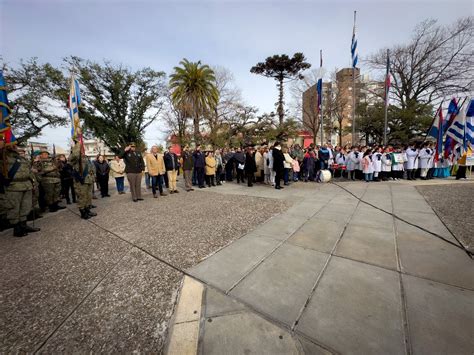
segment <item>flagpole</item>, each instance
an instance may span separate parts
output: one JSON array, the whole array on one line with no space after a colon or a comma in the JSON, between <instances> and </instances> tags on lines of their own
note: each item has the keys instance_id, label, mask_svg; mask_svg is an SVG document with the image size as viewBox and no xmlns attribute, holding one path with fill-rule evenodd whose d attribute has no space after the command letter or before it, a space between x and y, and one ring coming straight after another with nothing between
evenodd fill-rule
<instances>
[{"instance_id":1,"label":"flagpole","mask_svg":"<svg viewBox=\"0 0 474 355\"><path fill-rule=\"evenodd\" d=\"M385 81L385 86L386 84L385 91L385 103L384 122L384 126L383 145L387 147L387 140L388 120L388 101L389 89L390 89L388 85L388 75L390 75L389 70L389 49L387 49L387 71Z\"/></svg>"},{"instance_id":2,"label":"flagpole","mask_svg":"<svg viewBox=\"0 0 474 355\"><path fill-rule=\"evenodd\" d=\"M353 62L352 64L352 99L353 97L352 104L352 145L355 145L356 137L356 132L355 127L356 129L355 118L355 107L356 103L355 80L355 66ZM356 11L354 11L354 25L353 29L355 34L356 15Z\"/></svg>"},{"instance_id":3,"label":"flagpole","mask_svg":"<svg viewBox=\"0 0 474 355\"><path fill-rule=\"evenodd\" d=\"M320 116L321 126L321 146L323 146L324 142L324 134L323 129L324 131L323 120L323 91L322 72L322 48L320 51L320 66L321 86L321 91L320 95L321 95L320 101L321 99L320 106L320 112L321 118Z\"/></svg>"}]
</instances>

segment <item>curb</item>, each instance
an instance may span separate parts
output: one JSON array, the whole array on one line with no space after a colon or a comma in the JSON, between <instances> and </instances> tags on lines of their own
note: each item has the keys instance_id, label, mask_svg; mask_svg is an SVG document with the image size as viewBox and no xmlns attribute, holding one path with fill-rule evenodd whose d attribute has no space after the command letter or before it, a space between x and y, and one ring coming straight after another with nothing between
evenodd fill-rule
<instances>
[{"instance_id":1,"label":"curb","mask_svg":"<svg viewBox=\"0 0 474 355\"><path fill-rule=\"evenodd\" d=\"M165 354L170 355L196 355L198 350L199 329L201 314L203 292L204 288L201 283L185 275L175 313L170 328L170 333Z\"/></svg>"}]
</instances>

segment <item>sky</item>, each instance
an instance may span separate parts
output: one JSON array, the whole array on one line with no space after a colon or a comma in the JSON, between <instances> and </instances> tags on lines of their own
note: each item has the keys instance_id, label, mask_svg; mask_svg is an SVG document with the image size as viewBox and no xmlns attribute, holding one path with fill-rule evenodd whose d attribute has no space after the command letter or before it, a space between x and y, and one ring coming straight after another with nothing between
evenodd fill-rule
<instances>
[{"instance_id":1,"label":"sky","mask_svg":"<svg viewBox=\"0 0 474 355\"><path fill-rule=\"evenodd\" d=\"M350 47L353 24L353 11L357 11L357 34L361 73L368 72L363 59L381 49L409 41L413 28L424 19L433 18L444 24L452 23L458 16L474 15L474 0L392 0L272 1L268 0L250 1L223 0L219 1L98 0L0 0L0 54L9 65L15 65L23 58L38 57L40 61L60 65L63 58L72 55L97 61L107 60L136 69L148 67L170 73L182 58L224 67L231 71L246 103L258 107L260 113L274 111L277 92L274 80L250 73L250 67L272 55L302 52L313 66L319 66L319 50L323 50L323 60L326 71L350 66ZM37 140L65 147L68 140L69 128L47 129ZM162 143L166 130L162 122L158 122L145 131L146 143ZM286 101L290 101L290 93L286 91Z\"/></svg>"}]
</instances>

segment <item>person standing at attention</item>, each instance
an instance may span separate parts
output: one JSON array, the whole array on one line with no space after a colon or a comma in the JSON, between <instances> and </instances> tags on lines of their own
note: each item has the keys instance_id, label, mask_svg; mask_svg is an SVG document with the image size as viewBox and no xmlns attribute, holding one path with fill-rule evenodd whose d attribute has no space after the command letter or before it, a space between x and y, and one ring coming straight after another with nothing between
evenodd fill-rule
<instances>
[{"instance_id":1,"label":"person standing at attention","mask_svg":"<svg viewBox=\"0 0 474 355\"><path fill-rule=\"evenodd\" d=\"M186 145L183 149L182 158L181 156L182 162L183 172L185 183L185 187L186 191L195 191L192 187L192 172L194 165L194 160L193 156L189 150L189 146Z\"/></svg>"},{"instance_id":2,"label":"person standing at attention","mask_svg":"<svg viewBox=\"0 0 474 355\"><path fill-rule=\"evenodd\" d=\"M254 153L252 147L248 147L246 153L245 158L245 162L244 167L247 180L248 187L252 187L255 178L255 174L257 171L257 165Z\"/></svg>"},{"instance_id":3,"label":"person standing at attention","mask_svg":"<svg viewBox=\"0 0 474 355\"><path fill-rule=\"evenodd\" d=\"M111 174L113 178L114 178L116 182L116 186L118 194L124 194L124 179L125 165L118 155L117 154L112 162L111 160L110 166Z\"/></svg>"},{"instance_id":4,"label":"person standing at attention","mask_svg":"<svg viewBox=\"0 0 474 355\"><path fill-rule=\"evenodd\" d=\"M109 193L108 192L108 183L109 179L110 167L108 163L105 159L103 155L99 155L94 163L96 171L96 178L100 188L101 196L102 198L106 197L110 197Z\"/></svg>"},{"instance_id":5,"label":"person standing at attention","mask_svg":"<svg viewBox=\"0 0 474 355\"><path fill-rule=\"evenodd\" d=\"M204 182L205 172L205 164L206 166L204 154L201 151L201 146L197 145L195 150L193 154L194 160L194 168L196 172L196 175L199 188L205 188Z\"/></svg>"},{"instance_id":6,"label":"person standing at attention","mask_svg":"<svg viewBox=\"0 0 474 355\"><path fill-rule=\"evenodd\" d=\"M164 160L162 155L158 153L158 148L155 144L150 150L150 153L146 155L146 160L149 172L151 179L151 186L154 199L157 198L157 186L161 196L165 196L163 189L163 176L166 172Z\"/></svg>"},{"instance_id":7,"label":"person standing at attention","mask_svg":"<svg viewBox=\"0 0 474 355\"><path fill-rule=\"evenodd\" d=\"M205 161L206 166L205 167L205 174L206 182L208 187L215 186L216 162L212 151L209 151L206 156Z\"/></svg>"},{"instance_id":8,"label":"person standing at attention","mask_svg":"<svg viewBox=\"0 0 474 355\"><path fill-rule=\"evenodd\" d=\"M274 143L274 147L272 151L273 163L273 169L275 173L275 189L282 189L284 188L280 186L280 180L283 178L284 164L285 159L283 154L281 150L281 145L278 141Z\"/></svg>"},{"instance_id":9,"label":"person standing at attention","mask_svg":"<svg viewBox=\"0 0 474 355\"><path fill-rule=\"evenodd\" d=\"M143 200L141 193L142 174L145 168L144 159L141 153L138 150L137 152L135 143L130 143L125 149L121 156L125 164L125 171L129 183L132 196L132 200L135 202Z\"/></svg>"},{"instance_id":10,"label":"person standing at attention","mask_svg":"<svg viewBox=\"0 0 474 355\"><path fill-rule=\"evenodd\" d=\"M167 151L164 156L164 162L168 179L168 183L170 194L177 193L179 192L176 185L177 176L179 168L179 163L177 155L172 151L172 147L169 146Z\"/></svg>"}]
</instances>

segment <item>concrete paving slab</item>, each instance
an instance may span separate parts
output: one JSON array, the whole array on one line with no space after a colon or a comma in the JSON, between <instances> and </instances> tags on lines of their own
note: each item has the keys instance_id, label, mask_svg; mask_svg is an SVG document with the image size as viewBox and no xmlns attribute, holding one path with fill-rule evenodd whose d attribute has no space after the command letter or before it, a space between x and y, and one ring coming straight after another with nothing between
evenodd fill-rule
<instances>
[{"instance_id":1,"label":"concrete paving slab","mask_svg":"<svg viewBox=\"0 0 474 355\"><path fill-rule=\"evenodd\" d=\"M302 217L309 218L316 214L319 210L325 206L325 203L319 202L309 202L303 201L305 202L298 203L288 209L286 213L292 215Z\"/></svg>"},{"instance_id":2,"label":"concrete paving slab","mask_svg":"<svg viewBox=\"0 0 474 355\"><path fill-rule=\"evenodd\" d=\"M287 243L327 253L331 252L344 229L345 225L342 223L324 219L317 216L307 222L296 232L289 239Z\"/></svg>"},{"instance_id":3,"label":"concrete paving slab","mask_svg":"<svg viewBox=\"0 0 474 355\"><path fill-rule=\"evenodd\" d=\"M278 249L233 289L231 294L257 309L286 324L291 326L295 320L310 294L311 290L329 255L308 249L304 249L290 244L284 244Z\"/></svg>"},{"instance_id":4,"label":"concrete paving slab","mask_svg":"<svg viewBox=\"0 0 474 355\"><path fill-rule=\"evenodd\" d=\"M280 241L285 239L292 234L302 226L307 220L307 218L303 216L296 216L285 213L280 215L273 218L254 230L253 234L265 236Z\"/></svg>"},{"instance_id":5,"label":"concrete paving slab","mask_svg":"<svg viewBox=\"0 0 474 355\"><path fill-rule=\"evenodd\" d=\"M262 236L257 238L255 235L248 235L241 238L218 252L189 270L190 274L195 276L223 290L227 290L231 287L260 261L274 249L278 245L279 241Z\"/></svg>"},{"instance_id":6,"label":"concrete paving slab","mask_svg":"<svg viewBox=\"0 0 474 355\"><path fill-rule=\"evenodd\" d=\"M297 327L297 331L343 354L405 354L404 336L403 330L401 297L397 273L384 269L350 260L333 257L330 262L314 294L302 316Z\"/></svg>"},{"instance_id":7,"label":"concrete paving slab","mask_svg":"<svg viewBox=\"0 0 474 355\"><path fill-rule=\"evenodd\" d=\"M395 213L405 212L428 213L434 214L432 209L425 200L417 199L402 199L394 198L393 201L394 209Z\"/></svg>"},{"instance_id":8,"label":"concrete paving slab","mask_svg":"<svg viewBox=\"0 0 474 355\"><path fill-rule=\"evenodd\" d=\"M433 236L403 222L397 221L397 240L402 270L411 274L427 278L448 284L454 285L474 290L474 261L469 258L465 252Z\"/></svg>"},{"instance_id":9,"label":"concrete paving slab","mask_svg":"<svg viewBox=\"0 0 474 355\"><path fill-rule=\"evenodd\" d=\"M200 319L201 311L203 289L204 290L203 284L185 275L179 298L178 305L175 311L175 323L181 323L185 322L196 321Z\"/></svg>"},{"instance_id":10,"label":"concrete paving slab","mask_svg":"<svg viewBox=\"0 0 474 355\"><path fill-rule=\"evenodd\" d=\"M360 204L353 216L350 223L353 225L363 226L368 227L393 231L393 219L392 215L386 213L364 204Z\"/></svg>"},{"instance_id":11,"label":"concrete paving slab","mask_svg":"<svg viewBox=\"0 0 474 355\"><path fill-rule=\"evenodd\" d=\"M395 234L393 230L377 228L373 228L366 226L355 225L351 222L346 229L342 238L337 247L335 254L349 258L397 270L397 264L395 240Z\"/></svg>"},{"instance_id":12,"label":"concrete paving slab","mask_svg":"<svg viewBox=\"0 0 474 355\"><path fill-rule=\"evenodd\" d=\"M201 345L202 353L207 355L238 354L260 354L264 355L287 354L299 354L298 348L295 340L287 331L280 328L253 313L246 312L236 314L217 317L207 319L204 326L204 334Z\"/></svg>"},{"instance_id":13,"label":"concrete paving slab","mask_svg":"<svg viewBox=\"0 0 474 355\"><path fill-rule=\"evenodd\" d=\"M206 291L206 311L205 317L211 317L234 313L246 310L247 308L246 306L230 297L223 294L213 289L208 287Z\"/></svg>"},{"instance_id":14,"label":"concrete paving slab","mask_svg":"<svg viewBox=\"0 0 474 355\"><path fill-rule=\"evenodd\" d=\"M413 354L460 354L472 355L474 348L474 292L414 277L404 275L402 276L406 297L409 331Z\"/></svg>"},{"instance_id":15,"label":"concrete paving slab","mask_svg":"<svg viewBox=\"0 0 474 355\"><path fill-rule=\"evenodd\" d=\"M402 211L404 212L397 212L396 215L402 219L421 227L431 232L435 233L453 241L455 241L451 234L445 226L433 212L428 213L410 212Z\"/></svg>"},{"instance_id":16,"label":"concrete paving slab","mask_svg":"<svg viewBox=\"0 0 474 355\"><path fill-rule=\"evenodd\" d=\"M318 212L317 216L318 218L337 222L342 224L346 224L350 220L353 213L356 207L344 208L339 209L333 205L324 208Z\"/></svg>"},{"instance_id":17,"label":"concrete paving slab","mask_svg":"<svg viewBox=\"0 0 474 355\"><path fill-rule=\"evenodd\" d=\"M190 322L175 324L173 327L171 335L171 339L166 352L166 355L196 355L197 353L199 333L199 321L192 321Z\"/></svg>"}]
</instances>

